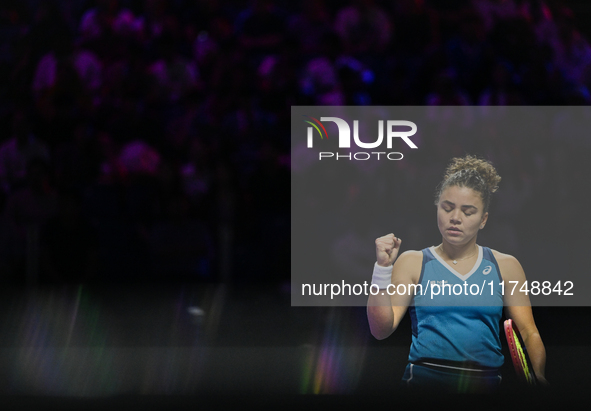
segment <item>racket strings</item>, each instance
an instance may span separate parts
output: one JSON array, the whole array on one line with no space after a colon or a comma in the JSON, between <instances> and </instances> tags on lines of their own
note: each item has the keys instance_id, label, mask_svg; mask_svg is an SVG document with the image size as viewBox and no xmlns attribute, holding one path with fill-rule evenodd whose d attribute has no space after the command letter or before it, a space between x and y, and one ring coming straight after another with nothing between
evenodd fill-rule
<instances>
[{"instance_id":1,"label":"racket strings","mask_svg":"<svg viewBox=\"0 0 591 411\"><path fill-rule=\"evenodd\" d=\"M518 359L519 366L515 361L514 363L517 374L523 378L525 382L531 385L536 385L536 380L532 370L530 368L528 358L518 333L513 327L512 330L512 338L509 344L511 351L512 356Z\"/></svg>"}]
</instances>

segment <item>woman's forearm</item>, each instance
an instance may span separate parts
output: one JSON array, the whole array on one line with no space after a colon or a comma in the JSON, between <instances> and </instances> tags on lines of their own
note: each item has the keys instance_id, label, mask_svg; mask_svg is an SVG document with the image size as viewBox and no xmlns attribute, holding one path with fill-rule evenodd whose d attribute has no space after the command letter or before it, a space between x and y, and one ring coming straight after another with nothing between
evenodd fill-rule
<instances>
[{"instance_id":1,"label":"woman's forearm","mask_svg":"<svg viewBox=\"0 0 591 411\"><path fill-rule=\"evenodd\" d=\"M395 330L394 321L394 313L392 307L392 303L389 295L380 295L381 293L376 294L378 295L370 295L367 304L367 315L371 333L376 338L380 340L388 337Z\"/></svg>"},{"instance_id":2,"label":"woman's forearm","mask_svg":"<svg viewBox=\"0 0 591 411\"><path fill-rule=\"evenodd\" d=\"M545 375L546 353L544 345L540 336L538 332L533 332L528 335L523 337L530 360L535 373L538 378L545 380Z\"/></svg>"}]
</instances>

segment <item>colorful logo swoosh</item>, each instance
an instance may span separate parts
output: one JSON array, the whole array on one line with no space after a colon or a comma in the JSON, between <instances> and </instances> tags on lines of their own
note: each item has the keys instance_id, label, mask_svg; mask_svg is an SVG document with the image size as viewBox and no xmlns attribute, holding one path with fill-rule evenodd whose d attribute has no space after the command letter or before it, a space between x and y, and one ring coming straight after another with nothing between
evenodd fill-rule
<instances>
[{"instance_id":1,"label":"colorful logo swoosh","mask_svg":"<svg viewBox=\"0 0 591 411\"><path fill-rule=\"evenodd\" d=\"M314 123L310 121L306 120L303 120L307 123L311 125L317 130L320 135L321 139L323 138L323 134L320 129L321 128L324 132L324 137L325 135L328 140L328 136L326 130L320 121L313 117L305 115L302 115L312 120L317 123L320 127L320 128Z\"/></svg>"}]
</instances>

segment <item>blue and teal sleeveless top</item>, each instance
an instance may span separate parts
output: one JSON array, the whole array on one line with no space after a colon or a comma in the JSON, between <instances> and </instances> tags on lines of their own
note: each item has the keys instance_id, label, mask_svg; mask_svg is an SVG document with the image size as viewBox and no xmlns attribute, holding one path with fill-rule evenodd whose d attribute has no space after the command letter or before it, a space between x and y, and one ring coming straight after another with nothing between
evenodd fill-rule
<instances>
[{"instance_id":1,"label":"blue and teal sleeveless top","mask_svg":"<svg viewBox=\"0 0 591 411\"><path fill-rule=\"evenodd\" d=\"M412 341L409 357L409 362L432 361L470 364L474 366L500 368L504 360L501 350L500 333L500 323L503 307L503 299L500 283L502 279L497 262L489 248L478 246L478 258L472 270L464 275L457 272L439 256L433 247L423 249L423 260L419 282L422 288L422 294L416 293L409 309L412 326Z\"/></svg>"}]
</instances>

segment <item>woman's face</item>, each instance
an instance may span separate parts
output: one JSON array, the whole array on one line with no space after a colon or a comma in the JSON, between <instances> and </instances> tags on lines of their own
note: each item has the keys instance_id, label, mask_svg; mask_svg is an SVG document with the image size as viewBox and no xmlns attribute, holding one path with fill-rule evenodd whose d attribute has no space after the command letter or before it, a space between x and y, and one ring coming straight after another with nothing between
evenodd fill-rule
<instances>
[{"instance_id":1,"label":"woman's face","mask_svg":"<svg viewBox=\"0 0 591 411\"><path fill-rule=\"evenodd\" d=\"M449 244L460 245L467 243L477 235L479 229L485 225L489 213L483 213L483 203L480 194L470 188L455 186L450 186L445 189L440 196L437 208L437 217L439 229L443 237Z\"/></svg>"}]
</instances>

